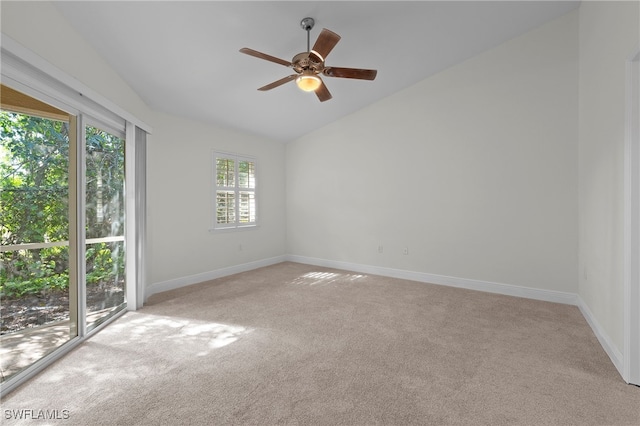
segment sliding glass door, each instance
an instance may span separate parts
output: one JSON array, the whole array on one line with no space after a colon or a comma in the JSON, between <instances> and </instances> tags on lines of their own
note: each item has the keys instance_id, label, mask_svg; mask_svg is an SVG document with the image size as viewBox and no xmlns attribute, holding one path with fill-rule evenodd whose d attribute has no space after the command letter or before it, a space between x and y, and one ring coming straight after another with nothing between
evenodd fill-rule
<instances>
[{"instance_id":1,"label":"sliding glass door","mask_svg":"<svg viewBox=\"0 0 640 426\"><path fill-rule=\"evenodd\" d=\"M0 340L0 382L5 382L54 352L66 343L89 332L126 307L125 228L125 133L80 115L72 115L3 85L1 89L0 134L0 302L1 319Z\"/></svg>"}]
</instances>

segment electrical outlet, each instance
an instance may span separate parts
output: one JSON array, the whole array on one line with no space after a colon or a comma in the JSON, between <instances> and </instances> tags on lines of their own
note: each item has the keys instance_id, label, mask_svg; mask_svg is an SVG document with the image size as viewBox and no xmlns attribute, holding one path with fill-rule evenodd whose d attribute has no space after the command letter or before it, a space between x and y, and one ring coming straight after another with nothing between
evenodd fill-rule
<instances>
[{"instance_id":1,"label":"electrical outlet","mask_svg":"<svg viewBox=\"0 0 640 426\"><path fill-rule=\"evenodd\" d=\"M403 254L406 255L410 254L409 253L408 247L405 247L403 250Z\"/></svg>"},{"instance_id":2,"label":"electrical outlet","mask_svg":"<svg viewBox=\"0 0 640 426\"><path fill-rule=\"evenodd\" d=\"M384 246L380 245L378 247L378 253L383 253L383 247Z\"/></svg>"}]
</instances>

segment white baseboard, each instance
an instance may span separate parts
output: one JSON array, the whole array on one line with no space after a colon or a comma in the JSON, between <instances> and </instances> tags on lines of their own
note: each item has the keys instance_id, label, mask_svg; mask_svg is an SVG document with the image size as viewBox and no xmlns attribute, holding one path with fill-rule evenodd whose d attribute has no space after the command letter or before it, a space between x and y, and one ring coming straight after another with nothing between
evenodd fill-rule
<instances>
[{"instance_id":1,"label":"white baseboard","mask_svg":"<svg viewBox=\"0 0 640 426\"><path fill-rule=\"evenodd\" d=\"M146 302L150 296L157 293L175 289L182 287L199 283L206 281L256 269L262 267L268 266L286 261L288 257L283 255L242 264L227 267L202 273L181 277L152 284L145 289L144 300Z\"/></svg>"},{"instance_id":2,"label":"white baseboard","mask_svg":"<svg viewBox=\"0 0 640 426\"><path fill-rule=\"evenodd\" d=\"M174 289L263 267L286 261L370 274L434 284L480 291L577 306L579 298L576 294L549 290L538 289L514 285L419 272L346 262L294 255L283 255L206 272L155 283L146 288L145 301L153 294Z\"/></svg>"},{"instance_id":3,"label":"white baseboard","mask_svg":"<svg viewBox=\"0 0 640 426\"><path fill-rule=\"evenodd\" d=\"M580 296L577 296L578 300L578 306L585 319L591 328L602 347L605 351L624 380L624 369L623 356L622 354L611 341L607 334L597 320L591 311L588 306Z\"/></svg>"},{"instance_id":4,"label":"white baseboard","mask_svg":"<svg viewBox=\"0 0 640 426\"><path fill-rule=\"evenodd\" d=\"M578 298L576 294L571 293L525 287L507 284L447 276L375 266L359 264L293 255L287 255L287 260L294 262L357 272L434 284L467 289L538 300L573 305L578 305Z\"/></svg>"}]
</instances>

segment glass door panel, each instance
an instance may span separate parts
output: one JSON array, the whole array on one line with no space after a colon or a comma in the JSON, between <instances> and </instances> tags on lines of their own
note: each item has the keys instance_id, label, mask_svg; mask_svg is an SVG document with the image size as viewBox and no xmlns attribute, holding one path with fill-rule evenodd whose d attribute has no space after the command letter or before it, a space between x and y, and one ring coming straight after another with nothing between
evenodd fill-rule
<instances>
[{"instance_id":1,"label":"glass door panel","mask_svg":"<svg viewBox=\"0 0 640 426\"><path fill-rule=\"evenodd\" d=\"M86 126L86 212L86 310L87 330L90 330L126 306L125 299L125 192L125 139L93 126Z\"/></svg>"},{"instance_id":2,"label":"glass door panel","mask_svg":"<svg viewBox=\"0 0 640 426\"><path fill-rule=\"evenodd\" d=\"M70 168L70 140L75 142L75 117L2 85L2 108L0 112L0 251L0 381L5 381L53 351L77 335L77 308L68 302L76 298L75 276L70 273L70 229L69 210L76 205L70 202Z\"/></svg>"}]
</instances>

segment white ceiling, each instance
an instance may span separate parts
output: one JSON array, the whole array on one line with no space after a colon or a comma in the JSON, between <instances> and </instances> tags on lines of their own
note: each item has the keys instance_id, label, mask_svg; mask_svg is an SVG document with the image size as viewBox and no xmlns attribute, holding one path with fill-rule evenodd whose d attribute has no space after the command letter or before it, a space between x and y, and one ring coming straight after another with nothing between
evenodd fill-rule
<instances>
[{"instance_id":1,"label":"white ceiling","mask_svg":"<svg viewBox=\"0 0 640 426\"><path fill-rule=\"evenodd\" d=\"M152 109L230 127L277 140L289 141L327 124L516 36L526 32L577 7L580 2L574 1L430 1L418 2L380 1L222 2L218 1L54 2L70 23L105 59ZM290 61L294 55L306 50L306 32L299 27L301 19L308 16L317 20L311 34L312 45L322 28L328 28L343 37L325 61L330 66L377 69L379 74L374 82L324 77L325 82L334 98L321 104L314 94L302 92L291 82L267 92L259 92L257 88L291 74L290 68L239 53L239 48L248 47Z\"/></svg>"}]
</instances>

